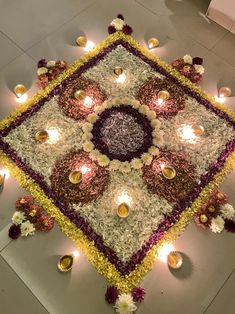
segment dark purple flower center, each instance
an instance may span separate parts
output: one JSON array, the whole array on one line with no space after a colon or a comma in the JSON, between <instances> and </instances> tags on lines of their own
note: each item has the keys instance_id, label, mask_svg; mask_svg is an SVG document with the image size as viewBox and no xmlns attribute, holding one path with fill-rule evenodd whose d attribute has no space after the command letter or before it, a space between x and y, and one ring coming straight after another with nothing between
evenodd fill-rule
<instances>
[{"instance_id":1,"label":"dark purple flower center","mask_svg":"<svg viewBox=\"0 0 235 314\"><path fill-rule=\"evenodd\" d=\"M147 152L148 148L152 145L152 128L149 120L135 109L128 105L121 105L121 106L108 109L101 113L99 119L95 122L92 133L93 133L93 142L96 148L102 153L108 156L111 160L116 159L123 161L130 161L134 158L140 157L142 153Z\"/></svg>"}]
</instances>

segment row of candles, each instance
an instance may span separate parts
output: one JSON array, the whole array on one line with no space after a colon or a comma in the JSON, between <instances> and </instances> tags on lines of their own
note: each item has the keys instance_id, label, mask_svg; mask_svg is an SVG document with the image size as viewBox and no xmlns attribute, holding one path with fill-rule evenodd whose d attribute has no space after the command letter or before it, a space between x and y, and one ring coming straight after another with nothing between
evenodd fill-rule
<instances>
[{"instance_id":1,"label":"row of candles","mask_svg":"<svg viewBox=\"0 0 235 314\"><path fill-rule=\"evenodd\" d=\"M157 259L165 263L167 263L170 268L175 269L179 269L182 267L183 263L183 258L182 254L178 251L175 250L174 246L170 243L165 243L158 251L156 257L156 261ZM57 267L59 271L65 273L65 272L69 272L71 271L73 266L74 260L80 256L80 254L78 250L76 250L72 252L72 254L61 255L57 263Z\"/></svg>"}]
</instances>

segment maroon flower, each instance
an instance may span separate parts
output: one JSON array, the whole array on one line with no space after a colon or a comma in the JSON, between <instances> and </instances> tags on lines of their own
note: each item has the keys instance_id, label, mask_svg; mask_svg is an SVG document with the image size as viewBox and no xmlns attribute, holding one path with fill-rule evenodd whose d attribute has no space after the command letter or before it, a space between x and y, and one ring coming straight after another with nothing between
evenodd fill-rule
<instances>
[{"instance_id":1,"label":"maroon flower","mask_svg":"<svg viewBox=\"0 0 235 314\"><path fill-rule=\"evenodd\" d=\"M111 34L115 33L116 31L115 27L113 25L109 25L108 28L108 33Z\"/></svg>"},{"instance_id":2,"label":"maroon flower","mask_svg":"<svg viewBox=\"0 0 235 314\"><path fill-rule=\"evenodd\" d=\"M54 218L53 218L50 216L46 214L42 214L37 220L36 225L36 229L41 231L43 232L47 232L51 230L53 228L54 224Z\"/></svg>"},{"instance_id":3,"label":"maroon flower","mask_svg":"<svg viewBox=\"0 0 235 314\"><path fill-rule=\"evenodd\" d=\"M17 225L13 224L9 229L8 234L10 238L14 240L18 238L21 234L21 232L20 225Z\"/></svg>"},{"instance_id":4,"label":"maroon flower","mask_svg":"<svg viewBox=\"0 0 235 314\"><path fill-rule=\"evenodd\" d=\"M124 34L129 35L131 35L133 31L133 29L128 25L126 24L124 25L122 30Z\"/></svg>"},{"instance_id":5,"label":"maroon flower","mask_svg":"<svg viewBox=\"0 0 235 314\"><path fill-rule=\"evenodd\" d=\"M117 17L118 18L124 20L124 16L122 14L118 14Z\"/></svg>"},{"instance_id":6,"label":"maroon flower","mask_svg":"<svg viewBox=\"0 0 235 314\"><path fill-rule=\"evenodd\" d=\"M43 208L38 205L34 204L31 204L29 207L29 208L26 214L27 215L27 219L32 223L35 223L39 218L42 214L43 212Z\"/></svg>"},{"instance_id":7,"label":"maroon flower","mask_svg":"<svg viewBox=\"0 0 235 314\"><path fill-rule=\"evenodd\" d=\"M193 64L200 65L204 64L203 63L203 59L199 57L194 57L193 60Z\"/></svg>"},{"instance_id":8,"label":"maroon flower","mask_svg":"<svg viewBox=\"0 0 235 314\"><path fill-rule=\"evenodd\" d=\"M235 220L229 219L225 219L225 230L232 233L235 233Z\"/></svg>"},{"instance_id":9,"label":"maroon flower","mask_svg":"<svg viewBox=\"0 0 235 314\"><path fill-rule=\"evenodd\" d=\"M140 301L138 302L142 302L144 300L146 292L144 288L140 287L135 287L133 288L131 293L134 301L136 302Z\"/></svg>"},{"instance_id":10,"label":"maroon flower","mask_svg":"<svg viewBox=\"0 0 235 314\"><path fill-rule=\"evenodd\" d=\"M114 286L108 286L105 294L105 299L108 304L114 304L116 301L118 297L118 291L116 287Z\"/></svg>"},{"instance_id":11,"label":"maroon flower","mask_svg":"<svg viewBox=\"0 0 235 314\"><path fill-rule=\"evenodd\" d=\"M42 67L46 67L47 63L48 62L44 59L40 59L42 60L39 60L37 64L38 68Z\"/></svg>"},{"instance_id":12,"label":"maroon flower","mask_svg":"<svg viewBox=\"0 0 235 314\"><path fill-rule=\"evenodd\" d=\"M15 204L16 209L21 210L25 212L27 212L31 204L32 205L34 201L34 200L32 196L30 195L24 195L26 196L22 196L18 198Z\"/></svg>"}]
</instances>

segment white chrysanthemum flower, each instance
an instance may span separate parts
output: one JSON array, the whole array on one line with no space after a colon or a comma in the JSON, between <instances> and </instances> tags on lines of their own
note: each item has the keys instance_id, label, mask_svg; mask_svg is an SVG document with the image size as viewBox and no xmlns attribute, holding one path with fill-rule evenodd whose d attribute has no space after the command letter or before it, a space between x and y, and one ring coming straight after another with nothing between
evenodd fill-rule
<instances>
[{"instance_id":1,"label":"white chrysanthemum flower","mask_svg":"<svg viewBox=\"0 0 235 314\"><path fill-rule=\"evenodd\" d=\"M113 171L120 169L121 165L121 162L118 160L113 160L111 161L110 162L109 168L112 172Z\"/></svg>"},{"instance_id":2,"label":"white chrysanthemum flower","mask_svg":"<svg viewBox=\"0 0 235 314\"><path fill-rule=\"evenodd\" d=\"M101 167L104 167L109 165L110 159L105 155L100 155L102 156L98 157L98 162Z\"/></svg>"},{"instance_id":3,"label":"white chrysanthemum flower","mask_svg":"<svg viewBox=\"0 0 235 314\"><path fill-rule=\"evenodd\" d=\"M87 120L91 123L95 123L98 117L95 113L91 113L93 114L89 114L87 117Z\"/></svg>"},{"instance_id":4,"label":"white chrysanthemum flower","mask_svg":"<svg viewBox=\"0 0 235 314\"><path fill-rule=\"evenodd\" d=\"M184 62L187 63L192 64L193 60L193 58L188 54L186 54L183 58Z\"/></svg>"},{"instance_id":5,"label":"white chrysanthemum flower","mask_svg":"<svg viewBox=\"0 0 235 314\"><path fill-rule=\"evenodd\" d=\"M136 109L138 109L141 105L139 101L134 100L132 103L132 106Z\"/></svg>"},{"instance_id":6,"label":"white chrysanthemum flower","mask_svg":"<svg viewBox=\"0 0 235 314\"><path fill-rule=\"evenodd\" d=\"M151 125L154 129L155 127L160 128L161 124L160 120L156 119L154 119L151 121Z\"/></svg>"},{"instance_id":7,"label":"white chrysanthemum flower","mask_svg":"<svg viewBox=\"0 0 235 314\"><path fill-rule=\"evenodd\" d=\"M159 153L160 153L158 148L154 146L151 146L148 151L151 155L156 156L154 155L159 155Z\"/></svg>"},{"instance_id":8,"label":"white chrysanthemum flower","mask_svg":"<svg viewBox=\"0 0 235 314\"><path fill-rule=\"evenodd\" d=\"M92 133L88 132L86 134L85 132L82 136L82 138L84 141L88 141L92 139L93 137Z\"/></svg>"},{"instance_id":9,"label":"white chrysanthemum flower","mask_svg":"<svg viewBox=\"0 0 235 314\"><path fill-rule=\"evenodd\" d=\"M35 230L34 225L27 220L27 221L22 223L20 227L21 229L21 235L24 236L33 235Z\"/></svg>"},{"instance_id":10,"label":"white chrysanthemum flower","mask_svg":"<svg viewBox=\"0 0 235 314\"><path fill-rule=\"evenodd\" d=\"M91 151L89 155L92 160L97 160L102 154L96 149L95 149Z\"/></svg>"},{"instance_id":11,"label":"white chrysanthemum flower","mask_svg":"<svg viewBox=\"0 0 235 314\"><path fill-rule=\"evenodd\" d=\"M57 61L51 60L47 62L47 67L49 67L50 68L55 66L56 62Z\"/></svg>"},{"instance_id":12,"label":"white chrysanthemum flower","mask_svg":"<svg viewBox=\"0 0 235 314\"><path fill-rule=\"evenodd\" d=\"M212 218L210 226L210 228L212 231L212 232L216 233L220 233L224 228L224 223L225 223L223 218L220 216L215 217L217 218Z\"/></svg>"},{"instance_id":13,"label":"white chrysanthemum flower","mask_svg":"<svg viewBox=\"0 0 235 314\"><path fill-rule=\"evenodd\" d=\"M125 25L125 23L122 19L116 18L111 22L111 25L115 27L116 30L122 30L124 25Z\"/></svg>"},{"instance_id":14,"label":"white chrysanthemum flower","mask_svg":"<svg viewBox=\"0 0 235 314\"><path fill-rule=\"evenodd\" d=\"M38 75L42 75L48 73L48 69L45 67L40 67L39 69L38 67L37 74Z\"/></svg>"},{"instance_id":15,"label":"white chrysanthemum flower","mask_svg":"<svg viewBox=\"0 0 235 314\"><path fill-rule=\"evenodd\" d=\"M104 112L104 110L103 106L99 105L101 106L97 106L94 111L95 111L95 112L97 115L101 113L103 110Z\"/></svg>"},{"instance_id":16,"label":"white chrysanthemum flower","mask_svg":"<svg viewBox=\"0 0 235 314\"><path fill-rule=\"evenodd\" d=\"M82 128L84 132L89 132L93 129L93 125L90 123L87 123L83 124Z\"/></svg>"},{"instance_id":17,"label":"white chrysanthemum flower","mask_svg":"<svg viewBox=\"0 0 235 314\"><path fill-rule=\"evenodd\" d=\"M142 160L144 164L149 165L150 165L153 159L152 155L151 155L147 153L143 153L141 157Z\"/></svg>"},{"instance_id":18,"label":"white chrysanthemum flower","mask_svg":"<svg viewBox=\"0 0 235 314\"><path fill-rule=\"evenodd\" d=\"M120 169L121 172L126 173L130 172L131 171L131 167L129 162L125 161L127 162L122 162L119 169Z\"/></svg>"},{"instance_id":19,"label":"white chrysanthemum flower","mask_svg":"<svg viewBox=\"0 0 235 314\"><path fill-rule=\"evenodd\" d=\"M230 219L234 216L235 212L234 207L230 204L226 203L228 204L225 204L220 206L222 217L226 219Z\"/></svg>"},{"instance_id":20,"label":"white chrysanthemum flower","mask_svg":"<svg viewBox=\"0 0 235 314\"><path fill-rule=\"evenodd\" d=\"M19 211L17 211L13 214L12 219L13 224L18 225L22 223L26 218L26 217L24 213Z\"/></svg>"},{"instance_id":21,"label":"white chrysanthemum flower","mask_svg":"<svg viewBox=\"0 0 235 314\"><path fill-rule=\"evenodd\" d=\"M200 74L202 75L205 71L204 67L201 65L196 65L198 64L194 65L195 71Z\"/></svg>"},{"instance_id":22,"label":"white chrysanthemum flower","mask_svg":"<svg viewBox=\"0 0 235 314\"><path fill-rule=\"evenodd\" d=\"M135 304L131 295L132 294L120 294L115 304L115 308L117 313L120 314L132 314L135 310L136 312L137 308Z\"/></svg>"},{"instance_id":23,"label":"white chrysanthemum flower","mask_svg":"<svg viewBox=\"0 0 235 314\"><path fill-rule=\"evenodd\" d=\"M94 144L92 142L88 141L83 144L83 148L85 152L91 152L93 150L94 146Z\"/></svg>"},{"instance_id":24,"label":"white chrysanthemum flower","mask_svg":"<svg viewBox=\"0 0 235 314\"><path fill-rule=\"evenodd\" d=\"M137 158L135 158L131 161L131 165L133 169L141 169L143 167L143 163L142 163L141 159Z\"/></svg>"},{"instance_id":25,"label":"white chrysanthemum flower","mask_svg":"<svg viewBox=\"0 0 235 314\"><path fill-rule=\"evenodd\" d=\"M154 120L156 117L156 113L152 110L148 110L147 113L147 118L150 120Z\"/></svg>"}]
</instances>

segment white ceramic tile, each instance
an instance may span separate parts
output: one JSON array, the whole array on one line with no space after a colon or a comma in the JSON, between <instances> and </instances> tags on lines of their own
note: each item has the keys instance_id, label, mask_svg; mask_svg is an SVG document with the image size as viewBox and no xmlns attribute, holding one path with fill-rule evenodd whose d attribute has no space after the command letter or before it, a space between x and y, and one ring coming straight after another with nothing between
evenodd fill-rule
<instances>
[{"instance_id":1,"label":"white ceramic tile","mask_svg":"<svg viewBox=\"0 0 235 314\"><path fill-rule=\"evenodd\" d=\"M18 47L8 38L4 35L5 34L0 33L0 48L1 46L0 53L0 69L4 66L11 62L15 58L23 53L23 51Z\"/></svg>"},{"instance_id":2,"label":"white ceramic tile","mask_svg":"<svg viewBox=\"0 0 235 314\"><path fill-rule=\"evenodd\" d=\"M219 57L223 59L234 67L235 67L235 34L231 33L229 33L220 40L213 48L212 51Z\"/></svg>"},{"instance_id":3,"label":"white ceramic tile","mask_svg":"<svg viewBox=\"0 0 235 314\"><path fill-rule=\"evenodd\" d=\"M183 0L137 0L137 2L141 3L141 4L155 13L161 15L185 15L189 16L193 15L198 16L202 13L206 13L208 7L210 2L210 0L196 0L198 1L190 0L185 1Z\"/></svg>"},{"instance_id":4,"label":"white ceramic tile","mask_svg":"<svg viewBox=\"0 0 235 314\"><path fill-rule=\"evenodd\" d=\"M76 248L73 242L63 235L57 227L53 227L55 228L47 234L38 233L34 236L26 239L20 238L10 243L1 253L4 258L29 288L37 297L50 314L74 314L78 313L85 314L95 314L99 313L106 314L113 314L113 309L105 303L104 296L106 289L106 282L88 262L83 254L76 258L71 273L60 273L57 269L57 262L60 256L66 254L71 254Z\"/></svg>"},{"instance_id":5,"label":"white ceramic tile","mask_svg":"<svg viewBox=\"0 0 235 314\"><path fill-rule=\"evenodd\" d=\"M9 228L11 225L10 220L9 222L0 232L0 251L1 251L12 241L10 237L9 239L8 232Z\"/></svg>"},{"instance_id":6,"label":"white ceramic tile","mask_svg":"<svg viewBox=\"0 0 235 314\"><path fill-rule=\"evenodd\" d=\"M20 105L16 102L16 98L13 92L14 90L14 86L20 83L25 85L29 89L28 94L31 97L36 90L35 86L36 74L36 63L29 57L25 53L10 63L6 66L0 71L0 102L1 106L0 115L0 119L4 118L12 112L12 111Z\"/></svg>"},{"instance_id":7,"label":"white ceramic tile","mask_svg":"<svg viewBox=\"0 0 235 314\"><path fill-rule=\"evenodd\" d=\"M37 42L72 18L91 4L93 0L88 0L84 1L80 0L67 0L33 1L29 0L7 1L1 0L0 3L1 11L0 30L7 35L23 49L27 49Z\"/></svg>"},{"instance_id":8,"label":"white ceramic tile","mask_svg":"<svg viewBox=\"0 0 235 314\"><path fill-rule=\"evenodd\" d=\"M212 303L205 312L205 314L217 314L219 313L234 314L235 302L234 298L235 282L235 268L222 288L219 292L215 299L214 299Z\"/></svg>"},{"instance_id":9,"label":"white ceramic tile","mask_svg":"<svg viewBox=\"0 0 235 314\"><path fill-rule=\"evenodd\" d=\"M0 310L1 314L27 314L31 313L36 314L44 314L48 313L44 307L40 303L32 294L28 288L24 284L15 273L8 265L0 255L0 279L1 277L0 284Z\"/></svg>"}]
</instances>

